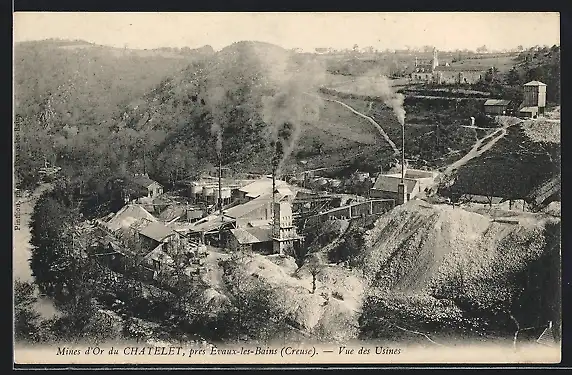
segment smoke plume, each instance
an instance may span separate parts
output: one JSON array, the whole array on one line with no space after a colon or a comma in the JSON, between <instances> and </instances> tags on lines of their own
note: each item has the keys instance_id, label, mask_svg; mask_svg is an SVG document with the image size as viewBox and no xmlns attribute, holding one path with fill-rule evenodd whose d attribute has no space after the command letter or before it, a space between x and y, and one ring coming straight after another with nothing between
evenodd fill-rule
<instances>
[{"instance_id":1,"label":"smoke plume","mask_svg":"<svg viewBox=\"0 0 572 375\"><path fill-rule=\"evenodd\" d=\"M385 104L391 108L396 116L400 124L403 126L405 122L405 117L406 113L403 106L404 102L404 95L399 93L395 93L388 78L384 76L380 76L376 85L379 92L379 96L381 96Z\"/></svg>"},{"instance_id":2,"label":"smoke plume","mask_svg":"<svg viewBox=\"0 0 572 375\"><path fill-rule=\"evenodd\" d=\"M222 147L222 132L223 130L221 124L224 120L223 112L221 108L226 92L223 88L219 86L208 88L207 93L207 103L210 108L211 113L213 118L211 125L211 134L216 137L216 151L219 158L221 157Z\"/></svg>"},{"instance_id":3,"label":"smoke plume","mask_svg":"<svg viewBox=\"0 0 572 375\"><path fill-rule=\"evenodd\" d=\"M258 55L263 71L264 77L268 84L269 94L262 96L262 119L268 126L270 144L273 149L273 167L275 173L280 173L287 159L295 148L297 142L302 132L302 128L304 124L318 119L323 103L319 97L310 96L306 93L315 93L325 80L325 70L323 66L314 60L301 60L295 61L296 56L282 50L277 50Z\"/></svg>"}]
</instances>

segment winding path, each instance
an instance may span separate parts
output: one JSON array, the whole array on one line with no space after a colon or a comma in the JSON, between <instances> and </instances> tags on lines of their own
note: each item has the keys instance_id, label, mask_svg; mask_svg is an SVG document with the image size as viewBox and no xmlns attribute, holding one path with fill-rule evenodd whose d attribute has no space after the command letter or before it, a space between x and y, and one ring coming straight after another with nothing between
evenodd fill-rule
<instances>
[{"instance_id":1,"label":"winding path","mask_svg":"<svg viewBox=\"0 0 572 375\"><path fill-rule=\"evenodd\" d=\"M430 191L438 185L445 178L450 175L459 168L471 160L480 156L491 148L501 139L507 134L507 129L510 127L523 121L519 119L507 116L498 116L497 119L503 125L491 135L488 135L480 139L476 142L468 153L458 160L448 166L429 188Z\"/></svg>"},{"instance_id":2,"label":"winding path","mask_svg":"<svg viewBox=\"0 0 572 375\"><path fill-rule=\"evenodd\" d=\"M307 95L312 96L328 101L337 103L343 106L351 111L355 114L367 120L375 126L383 138L390 144L396 155L400 155L400 152L393 141L389 137L380 125L372 118L356 110L352 107L338 100L326 98L318 95L309 93L304 93Z\"/></svg>"}]
</instances>

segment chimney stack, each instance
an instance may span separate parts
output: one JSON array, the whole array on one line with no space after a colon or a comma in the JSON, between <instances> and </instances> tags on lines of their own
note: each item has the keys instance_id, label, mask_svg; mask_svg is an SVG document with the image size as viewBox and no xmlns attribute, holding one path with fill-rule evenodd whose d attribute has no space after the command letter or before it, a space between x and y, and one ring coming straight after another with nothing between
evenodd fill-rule
<instances>
[{"instance_id":1,"label":"chimney stack","mask_svg":"<svg viewBox=\"0 0 572 375\"><path fill-rule=\"evenodd\" d=\"M275 207L275 201L276 182L275 180L276 168L273 167L272 172L272 203L271 207L272 227L272 233L273 237L277 235L275 225L276 219L275 214L276 216Z\"/></svg>"}]
</instances>

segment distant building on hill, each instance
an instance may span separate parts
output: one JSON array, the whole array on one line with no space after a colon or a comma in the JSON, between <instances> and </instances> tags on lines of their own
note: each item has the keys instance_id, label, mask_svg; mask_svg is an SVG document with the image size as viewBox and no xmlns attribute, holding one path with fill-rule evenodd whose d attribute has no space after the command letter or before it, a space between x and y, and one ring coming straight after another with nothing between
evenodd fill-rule
<instances>
[{"instance_id":1,"label":"distant building on hill","mask_svg":"<svg viewBox=\"0 0 572 375\"><path fill-rule=\"evenodd\" d=\"M465 66L461 64L454 66L447 63L443 65L440 65L436 48L433 51L433 57L431 61L423 61L416 58L414 70L410 76L412 82L444 84L472 84L476 83L483 78L486 69L478 66Z\"/></svg>"}]
</instances>

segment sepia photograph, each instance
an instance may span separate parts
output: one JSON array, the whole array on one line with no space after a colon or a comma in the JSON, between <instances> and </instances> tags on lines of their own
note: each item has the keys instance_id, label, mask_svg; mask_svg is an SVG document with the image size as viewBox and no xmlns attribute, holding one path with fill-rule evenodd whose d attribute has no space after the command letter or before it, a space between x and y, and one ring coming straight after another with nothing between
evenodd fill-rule
<instances>
[{"instance_id":1,"label":"sepia photograph","mask_svg":"<svg viewBox=\"0 0 572 375\"><path fill-rule=\"evenodd\" d=\"M560 14L536 12L277 13L13 12L13 160L12 251L14 365L254 365L555 364L560 363L562 334L560 86Z\"/></svg>"}]
</instances>

